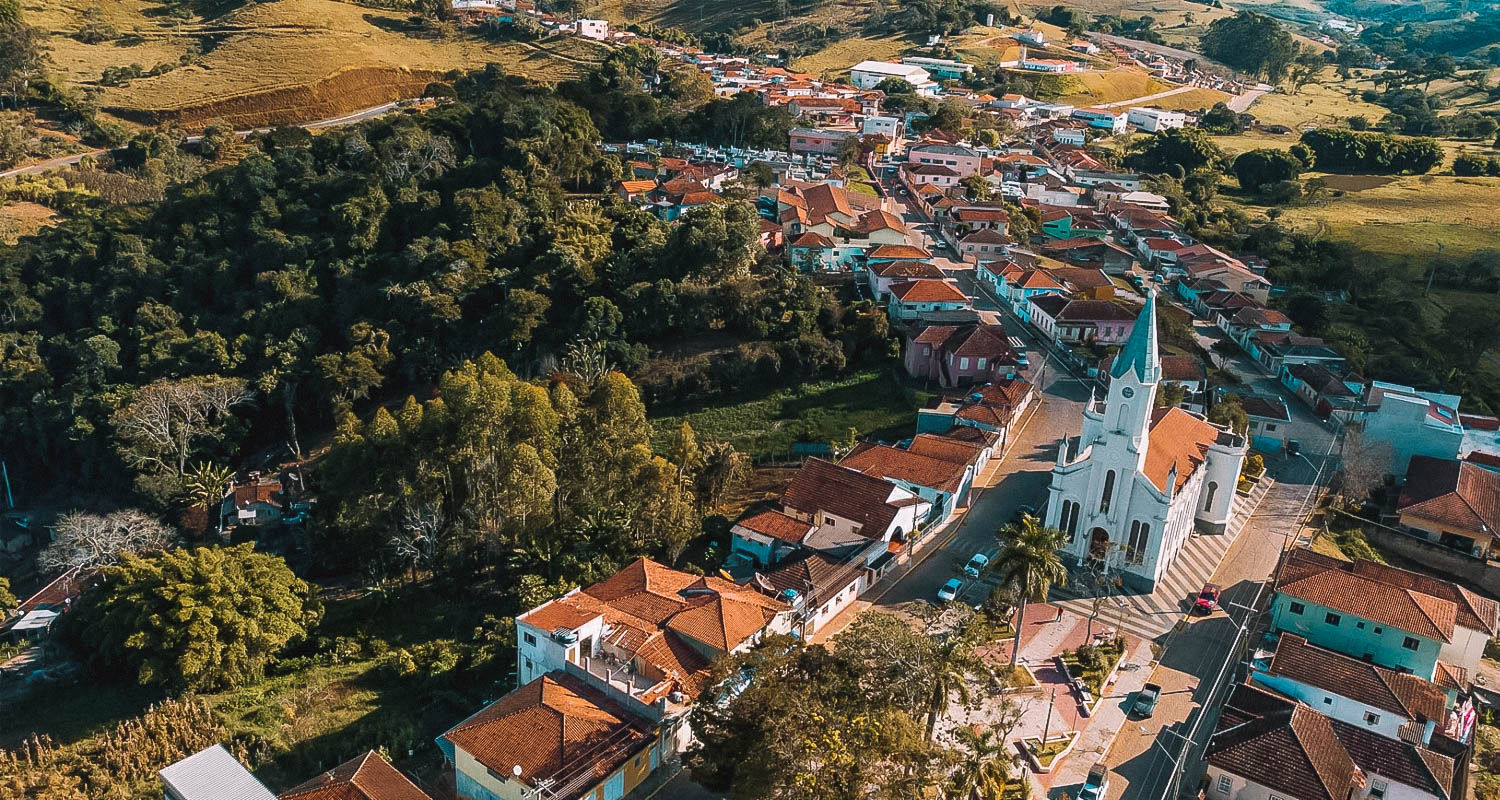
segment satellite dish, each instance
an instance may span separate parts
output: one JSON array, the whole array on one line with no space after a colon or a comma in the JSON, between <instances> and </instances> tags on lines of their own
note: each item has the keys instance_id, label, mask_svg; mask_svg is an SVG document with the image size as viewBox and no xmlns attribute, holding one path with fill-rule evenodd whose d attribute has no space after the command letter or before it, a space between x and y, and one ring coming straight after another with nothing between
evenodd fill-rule
<instances>
[{"instance_id":1,"label":"satellite dish","mask_svg":"<svg viewBox=\"0 0 1500 800\"><path fill-rule=\"evenodd\" d=\"M515 777L520 778L523 771L521 766L518 764L513 766L512 772Z\"/></svg>"}]
</instances>

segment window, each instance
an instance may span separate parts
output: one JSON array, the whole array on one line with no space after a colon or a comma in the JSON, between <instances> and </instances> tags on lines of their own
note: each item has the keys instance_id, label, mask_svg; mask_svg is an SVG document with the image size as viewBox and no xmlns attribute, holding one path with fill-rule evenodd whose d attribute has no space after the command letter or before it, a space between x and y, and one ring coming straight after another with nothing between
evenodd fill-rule
<instances>
[{"instance_id":1,"label":"window","mask_svg":"<svg viewBox=\"0 0 1500 800\"><path fill-rule=\"evenodd\" d=\"M1333 701L1331 697L1325 696L1322 702L1326 705L1331 705Z\"/></svg>"},{"instance_id":2,"label":"window","mask_svg":"<svg viewBox=\"0 0 1500 800\"><path fill-rule=\"evenodd\" d=\"M1330 612L1325 615L1325 623L1334 626L1340 625L1341 619L1340 615Z\"/></svg>"},{"instance_id":3,"label":"window","mask_svg":"<svg viewBox=\"0 0 1500 800\"><path fill-rule=\"evenodd\" d=\"M1264 430L1267 432L1275 432L1277 428L1276 424L1266 423L1264 426Z\"/></svg>"},{"instance_id":4,"label":"window","mask_svg":"<svg viewBox=\"0 0 1500 800\"><path fill-rule=\"evenodd\" d=\"M634 767L639 768L642 762L642 757L639 755L637 755L634 760Z\"/></svg>"},{"instance_id":5,"label":"window","mask_svg":"<svg viewBox=\"0 0 1500 800\"><path fill-rule=\"evenodd\" d=\"M1214 480L1207 483L1205 494L1204 510L1208 511L1212 506L1215 495L1218 489L1218 484Z\"/></svg>"},{"instance_id":6,"label":"window","mask_svg":"<svg viewBox=\"0 0 1500 800\"><path fill-rule=\"evenodd\" d=\"M1115 482L1115 471L1111 470L1106 473L1105 480L1099 506L1099 513L1108 513Z\"/></svg>"},{"instance_id":7,"label":"window","mask_svg":"<svg viewBox=\"0 0 1500 800\"><path fill-rule=\"evenodd\" d=\"M986 358L979 358L977 362L977 368L981 370L985 369L986 362Z\"/></svg>"},{"instance_id":8,"label":"window","mask_svg":"<svg viewBox=\"0 0 1500 800\"><path fill-rule=\"evenodd\" d=\"M523 638L525 643L529 646L535 646L537 643L536 639L534 635L528 632L523 634Z\"/></svg>"},{"instance_id":9,"label":"window","mask_svg":"<svg viewBox=\"0 0 1500 800\"><path fill-rule=\"evenodd\" d=\"M1378 635L1383 633L1383 628L1377 625L1373 630L1374 634Z\"/></svg>"},{"instance_id":10,"label":"window","mask_svg":"<svg viewBox=\"0 0 1500 800\"><path fill-rule=\"evenodd\" d=\"M1366 624L1362 621L1360 621L1356 623L1356 628L1359 629L1364 629Z\"/></svg>"},{"instance_id":11,"label":"window","mask_svg":"<svg viewBox=\"0 0 1500 800\"><path fill-rule=\"evenodd\" d=\"M1370 789L1370 797L1380 799L1384 797L1388 787L1387 782L1377 779L1372 779Z\"/></svg>"},{"instance_id":12,"label":"window","mask_svg":"<svg viewBox=\"0 0 1500 800\"><path fill-rule=\"evenodd\" d=\"M964 357L960 359L960 369L967 370L969 367L969 358Z\"/></svg>"},{"instance_id":13,"label":"window","mask_svg":"<svg viewBox=\"0 0 1500 800\"><path fill-rule=\"evenodd\" d=\"M1059 521L1061 528L1068 534L1070 544L1076 536L1079 514L1081 509L1080 503L1073 501L1064 501Z\"/></svg>"},{"instance_id":14,"label":"window","mask_svg":"<svg viewBox=\"0 0 1500 800\"><path fill-rule=\"evenodd\" d=\"M1228 794L1232 788L1232 780L1230 776L1226 775L1219 775L1217 783L1217 791L1222 794Z\"/></svg>"},{"instance_id":15,"label":"window","mask_svg":"<svg viewBox=\"0 0 1500 800\"><path fill-rule=\"evenodd\" d=\"M1419 646L1419 642L1415 637L1404 637L1402 646L1406 649L1414 651L1418 650Z\"/></svg>"},{"instance_id":16,"label":"window","mask_svg":"<svg viewBox=\"0 0 1500 800\"><path fill-rule=\"evenodd\" d=\"M1146 546L1149 540L1150 526L1137 520L1132 522L1126 553L1126 562L1132 564L1143 564Z\"/></svg>"},{"instance_id":17,"label":"window","mask_svg":"<svg viewBox=\"0 0 1500 800\"><path fill-rule=\"evenodd\" d=\"M825 524L831 526L836 525L836 519L828 515L825 519Z\"/></svg>"},{"instance_id":18,"label":"window","mask_svg":"<svg viewBox=\"0 0 1500 800\"><path fill-rule=\"evenodd\" d=\"M1363 715L1364 722L1368 725L1377 725L1380 721L1380 715L1372 712L1365 712Z\"/></svg>"}]
</instances>

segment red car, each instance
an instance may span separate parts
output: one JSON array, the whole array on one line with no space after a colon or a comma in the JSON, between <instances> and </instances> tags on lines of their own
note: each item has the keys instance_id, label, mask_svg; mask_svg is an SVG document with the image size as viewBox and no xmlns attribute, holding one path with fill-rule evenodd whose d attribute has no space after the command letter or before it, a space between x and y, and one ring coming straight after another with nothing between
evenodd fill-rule
<instances>
[{"instance_id":1,"label":"red car","mask_svg":"<svg viewBox=\"0 0 1500 800\"><path fill-rule=\"evenodd\" d=\"M1195 601L1195 608L1204 612L1210 614L1218 608L1218 604L1221 592L1221 588L1217 584L1207 583L1203 587Z\"/></svg>"}]
</instances>

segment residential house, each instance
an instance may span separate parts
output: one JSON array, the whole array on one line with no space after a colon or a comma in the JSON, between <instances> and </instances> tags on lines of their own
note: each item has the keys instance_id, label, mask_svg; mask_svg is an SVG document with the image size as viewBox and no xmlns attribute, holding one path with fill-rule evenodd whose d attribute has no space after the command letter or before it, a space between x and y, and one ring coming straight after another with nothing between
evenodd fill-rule
<instances>
[{"instance_id":1,"label":"residential house","mask_svg":"<svg viewBox=\"0 0 1500 800\"><path fill-rule=\"evenodd\" d=\"M847 467L811 457L783 491L781 504L784 514L817 526L804 540L805 546L842 560L857 560L875 569L892 546L904 545L931 517L931 505L907 489Z\"/></svg>"},{"instance_id":2,"label":"residential house","mask_svg":"<svg viewBox=\"0 0 1500 800\"><path fill-rule=\"evenodd\" d=\"M922 311L953 311L971 308L970 298L952 284L945 281L927 280L895 282L890 287L890 297L888 303L888 312L892 319L904 322L915 320Z\"/></svg>"},{"instance_id":3,"label":"residential house","mask_svg":"<svg viewBox=\"0 0 1500 800\"><path fill-rule=\"evenodd\" d=\"M1103 129L1111 134L1120 134L1125 132L1128 120L1128 114L1100 108L1080 108L1073 111L1072 118L1095 128Z\"/></svg>"},{"instance_id":4,"label":"residential house","mask_svg":"<svg viewBox=\"0 0 1500 800\"><path fill-rule=\"evenodd\" d=\"M1288 331L1260 331L1252 334L1247 352L1270 373L1279 375L1284 366L1300 364L1320 364L1331 369L1343 369L1346 363L1343 356L1327 345L1320 338L1298 336Z\"/></svg>"},{"instance_id":5,"label":"residential house","mask_svg":"<svg viewBox=\"0 0 1500 800\"><path fill-rule=\"evenodd\" d=\"M979 153L968 147L960 145L937 143L923 143L909 147L907 151L908 162L920 165L944 165L956 173L960 179L981 173L984 159Z\"/></svg>"},{"instance_id":6,"label":"residential house","mask_svg":"<svg viewBox=\"0 0 1500 800\"><path fill-rule=\"evenodd\" d=\"M1430 749L1376 734L1361 726L1332 718L1307 705L1246 683L1236 686L1224 704L1203 757L1206 768L1204 798L1212 800L1457 800L1455 778L1458 774L1453 758Z\"/></svg>"},{"instance_id":7,"label":"residential house","mask_svg":"<svg viewBox=\"0 0 1500 800\"><path fill-rule=\"evenodd\" d=\"M576 672L556 670L530 680L441 735L436 742L454 771L455 791L459 800L520 800L545 795L560 800L617 800L645 781L660 765L672 744L665 740L660 718L651 716L652 706L625 704Z\"/></svg>"},{"instance_id":8,"label":"residential house","mask_svg":"<svg viewBox=\"0 0 1500 800\"><path fill-rule=\"evenodd\" d=\"M1009 214L997 204L995 206L985 207L975 205L953 206L950 216L956 231L969 233L985 230L992 230L1002 235L1008 233L1009 223Z\"/></svg>"},{"instance_id":9,"label":"residential house","mask_svg":"<svg viewBox=\"0 0 1500 800\"><path fill-rule=\"evenodd\" d=\"M1000 260L1006 254L1007 248L1016 243L999 230L984 228L964 236L959 240L957 249L964 260L972 260L976 262Z\"/></svg>"},{"instance_id":10,"label":"residential house","mask_svg":"<svg viewBox=\"0 0 1500 800\"><path fill-rule=\"evenodd\" d=\"M1102 300L1109 300L1115 297L1116 285L1102 269L1067 266L1051 269L1049 273L1056 280L1063 284L1070 294L1081 299Z\"/></svg>"},{"instance_id":11,"label":"residential house","mask_svg":"<svg viewBox=\"0 0 1500 800\"><path fill-rule=\"evenodd\" d=\"M1182 128L1186 123L1186 113L1179 111L1175 111L1153 108L1131 107L1127 113L1127 122L1144 132L1153 133L1172 128Z\"/></svg>"},{"instance_id":12,"label":"residential house","mask_svg":"<svg viewBox=\"0 0 1500 800\"><path fill-rule=\"evenodd\" d=\"M1249 422L1248 434L1253 448L1263 453L1279 454L1285 449L1290 423L1290 413L1285 401L1280 395L1252 393L1240 394L1228 393L1220 389L1218 402L1237 401L1246 412Z\"/></svg>"},{"instance_id":13,"label":"residential house","mask_svg":"<svg viewBox=\"0 0 1500 800\"><path fill-rule=\"evenodd\" d=\"M977 270L981 279L987 279L996 285L996 294L1009 304L1012 311L1025 322L1032 322L1031 300L1049 294L1063 294L1067 289L1047 270L1034 268L1024 269L1012 262L1002 267L997 274L993 269L986 269L986 264L982 261Z\"/></svg>"},{"instance_id":14,"label":"residential house","mask_svg":"<svg viewBox=\"0 0 1500 800\"><path fill-rule=\"evenodd\" d=\"M879 245L869 250L866 254L866 259L871 268L878 264L887 262L905 260L914 260L923 261L932 259L931 253L921 247L907 244L903 245Z\"/></svg>"},{"instance_id":15,"label":"residential house","mask_svg":"<svg viewBox=\"0 0 1500 800\"><path fill-rule=\"evenodd\" d=\"M602 41L609 39L609 25L607 20L599 19L578 19L576 29L579 36Z\"/></svg>"},{"instance_id":16,"label":"residential house","mask_svg":"<svg viewBox=\"0 0 1500 800\"><path fill-rule=\"evenodd\" d=\"M13 642L38 639L46 636L58 618L72 609L75 601L87 585L92 573L85 573L76 566L63 572L35 593L21 601L8 617L0 618L0 641Z\"/></svg>"},{"instance_id":17,"label":"residential house","mask_svg":"<svg viewBox=\"0 0 1500 800\"><path fill-rule=\"evenodd\" d=\"M616 183L616 194L626 201L636 203L645 203L650 201L648 195L657 188L657 182L653 179L643 179L639 180L623 180Z\"/></svg>"},{"instance_id":18,"label":"residential house","mask_svg":"<svg viewBox=\"0 0 1500 800\"><path fill-rule=\"evenodd\" d=\"M917 187L928 186L940 189L945 189L957 186L963 176L956 169L944 165L930 164L914 164L910 162L903 162L901 166L901 174L910 191L916 193Z\"/></svg>"},{"instance_id":19,"label":"residential house","mask_svg":"<svg viewBox=\"0 0 1500 800\"><path fill-rule=\"evenodd\" d=\"M916 280L944 280L948 276L937 266L929 262L914 260L897 260L895 261L880 261L870 264L867 273L867 277L872 296L878 301L887 301L892 283Z\"/></svg>"},{"instance_id":20,"label":"residential house","mask_svg":"<svg viewBox=\"0 0 1500 800\"><path fill-rule=\"evenodd\" d=\"M221 504L221 524L225 529L236 525L253 526L273 525L281 520L288 500L281 481L274 476L265 476L252 470L245 481L236 483Z\"/></svg>"},{"instance_id":21,"label":"residential house","mask_svg":"<svg viewBox=\"0 0 1500 800\"><path fill-rule=\"evenodd\" d=\"M1044 294L1030 298L1030 322L1055 342L1072 345L1079 344L1121 344L1128 339L1137 315L1130 309L1113 301L1069 298L1059 294Z\"/></svg>"},{"instance_id":22,"label":"residential house","mask_svg":"<svg viewBox=\"0 0 1500 800\"><path fill-rule=\"evenodd\" d=\"M1487 558L1495 548L1495 537L1500 534L1500 473L1471 460L1460 461L1413 454L1396 508L1402 527L1424 538L1478 558Z\"/></svg>"},{"instance_id":23,"label":"residential house","mask_svg":"<svg viewBox=\"0 0 1500 800\"><path fill-rule=\"evenodd\" d=\"M904 365L910 377L934 380L945 389L979 383L988 383L1015 377L1019 370L1018 359L1002 326L978 324L932 325L908 331Z\"/></svg>"},{"instance_id":24,"label":"residential house","mask_svg":"<svg viewBox=\"0 0 1500 800\"><path fill-rule=\"evenodd\" d=\"M1008 447L1010 432L1036 397L1033 385L1023 379L1014 378L972 388L965 394L945 397L930 407L918 410L917 429L919 434L938 433L951 438L966 435L964 431L978 431L997 438L983 441L997 453L1002 453Z\"/></svg>"},{"instance_id":25,"label":"residential house","mask_svg":"<svg viewBox=\"0 0 1500 800\"><path fill-rule=\"evenodd\" d=\"M795 518L774 509L767 509L748 514L737 521L731 528L731 555L738 555L757 568L765 568L781 562L786 556L799 550L808 536L817 528L809 522Z\"/></svg>"},{"instance_id":26,"label":"residential house","mask_svg":"<svg viewBox=\"0 0 1500 800\"><path fill-rule=\"evenodd\" d=\"M1144 191L1131 191L1117 197L1117 202L1123 204L1137 207L1161 214L1166 214L1170 207L1168 200L1162 195Z\"/></svg>"},{"instance_id":27,"label":"residential house","mask_svg":"<svg viewBox=\"0 0 1500 800\"><path fill-rule=\"evenodd\" d=\"M377 752L371 750L279 795L279 800L431 800L431 798Z\"/></svg>"},{"instance_id":28,"label":"residential house","mask_svg":"<svg viewBox=\"0 0 1500 800\"><path fill-rule=\"evenodd\" d=\"M1280 381L1284 387L1313 408L1314 412L1322 418L1334 418L1344 422L1352 421L1363 407L1364 379L1357 374L1345 371L1343 375L1322 364L1312 363L1296 363L1282 366L1279 375Z\"/></svg>"},{"instance_id":29,"label":"residential house","mask_svg":"<svg viewBox=\"0 0 1500 800\"><path fill-rule=\"evenodd\" d=\"M858 134L853 130L795 127L789 130L789 151L793 153L806 153L824 155L837 155L843 151L844 141L857 138Z\"/></svg>"},{"instance_id":30,"label":"residential house","mask_svg":"<svg viewBox=\"0 0 1500 800\"><path fill-rule=\"evenodd\" d=\"M1366 395L1363 435L1363 442L1366 447L1381 443L1391 452L1390 473L1398 478L1404 477L1412 456L1421 455L1446 460L1457 459L1463 440L1463 428L1457 410L1460 398L1456 395L1420 391L1408 386L1372 380Z\"/></svg>"},{"instance_id":31,"label":"residential house","mask_svg":"<svg viewBox=\"0 0 1500 800\"><path fill-rule=\"evenodd\" d=\"M1500 625L1500 606L1454 583L1362 559L1351 562L1319 554L1307 548L1296 548L1284 554L1271 606L1271 626L1274 631L1296 634L1319 646L1397 671L1408 672L1444 686L1455 675L1464 680L1477 669L1484 647Z\"/></svg>"},{"instance_id":32,"label":"residential house","mask_svg":"<svg viewBox=\"0 0 1500 800\"><path fill-rule=\"evenodd\" d=\"M1134 173L1122 173L1093 170L1072 170L1068 177L1077 185L1089 187L1105 184L1113 184L1126 191L1139 191L1145 187L1147 180L1146 176Z\"/></svg>"},{"instance_id":33,"label":"residential house","mask_svg":"<svg viewBox=\"0 0 1500 800\"><path fill-rule=\"evenodd\" d=\"M1229 290L1247 294L1263 304L1267 302L1271 285L1270 281L1251 270L1240 261L1224 254L1220 251L1207 245L1199 243L1177 251L1177 264L1191 280L1212 279L1220 281Z\"/></svg>"},{"instance_id":34,"label":"residential house","mask_svg":"<svg viewBox=\"0 0 1500 800\"><path fill-rule=\"evenodd\" d=\"M757 573L752 577L752 585L791 604L794 610L795 625L793 633L805 639L818 632L854 602L862 591L870 585L873 570L863 560L839 558L818 550L800 548L773 567Z\"/></svg>"},{"instance_id":35,"label":"residential house","mask_svg":"<svg viewBox=\"0 0 1500 800\"><path fill-rule=\"evenodd\" d=\"M1041 252L1050 257L1058 259L1077 266L1096 266L1111 275L1123 275L1131 271L1136 263L1136 257L1132 252L1114 242L1102 237L1095 238L1070 238L1042 245Z\"/></svg>"},{"instance_id":36,"label":"residential house","mask_svg":"<svg viewBox=\"0 0 1500 800\"><path fill-rule=\"evenodd\" d=\"M167 766L158 773L166 800L273 800L277 797L266 788L232 755L221 745L214 745Z\"/></svg>"},{"instance_id":37,"label":"residential house","mask_svg":"<svg viewBox=\"0 0 1500 800\"><path fill-rule=\"evenodd\" d=\"M880 444L866 442L857 446L839 465L891 483L919 497L930 505L928 521L936 522L944 519L953 511L967 503L968 493L975 476L974 462L956 462L935 456Z\"/></svg>"}]
</instances>

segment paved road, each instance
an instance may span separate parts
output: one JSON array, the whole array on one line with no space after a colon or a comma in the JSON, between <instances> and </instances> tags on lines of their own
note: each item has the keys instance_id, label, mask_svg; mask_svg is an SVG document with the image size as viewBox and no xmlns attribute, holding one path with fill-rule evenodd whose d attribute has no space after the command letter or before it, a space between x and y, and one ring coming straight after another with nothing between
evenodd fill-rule
<instances>
[{"instance_id":1,"label":"paved road","mask_svg":"<svg viewBox=\"0 0 1500 800\"><path fill-rule=\"evenodd\" d=\"M1137 105L1182 93L1199 88L1192 85L1183 85L1161 92L1128 100L1101 105L1100 108L1113 108Z\"/></svg>"},{"instance_id":2,"label":"paved road","mask_svg":"<svg viewBox=\"0 0 1500 800\"><path fill-rule=\"evenodd\" d=\"M379 117L398 108L400 102L389 102L336 117L301 123L294 123L295 127L310 129L326 128L352 124ZM86 158L97 157L109 151L104 149L94 149L86 152L64 156L0 172L0 179L29 174L38 174L59 168L74 165ZM273 129L266 127L234 132L237 136L245 137L255 133L264 133ZM185 137L185 143L196 143L202 139L201 134Z\"/></svg>"},{"instance_id":3,"label":"paved road","mask_svg":"<svg viewBox=\"0 0 1500 800\"><path fill-rule=\"evenodd\" d=\"M1238 113L1245 113L1254 102L1274 88L1266 84L1259 84L1253 88L1245 91L1228 100L1226 104L1229 109Z\"/></svg>"}]
</instances>

